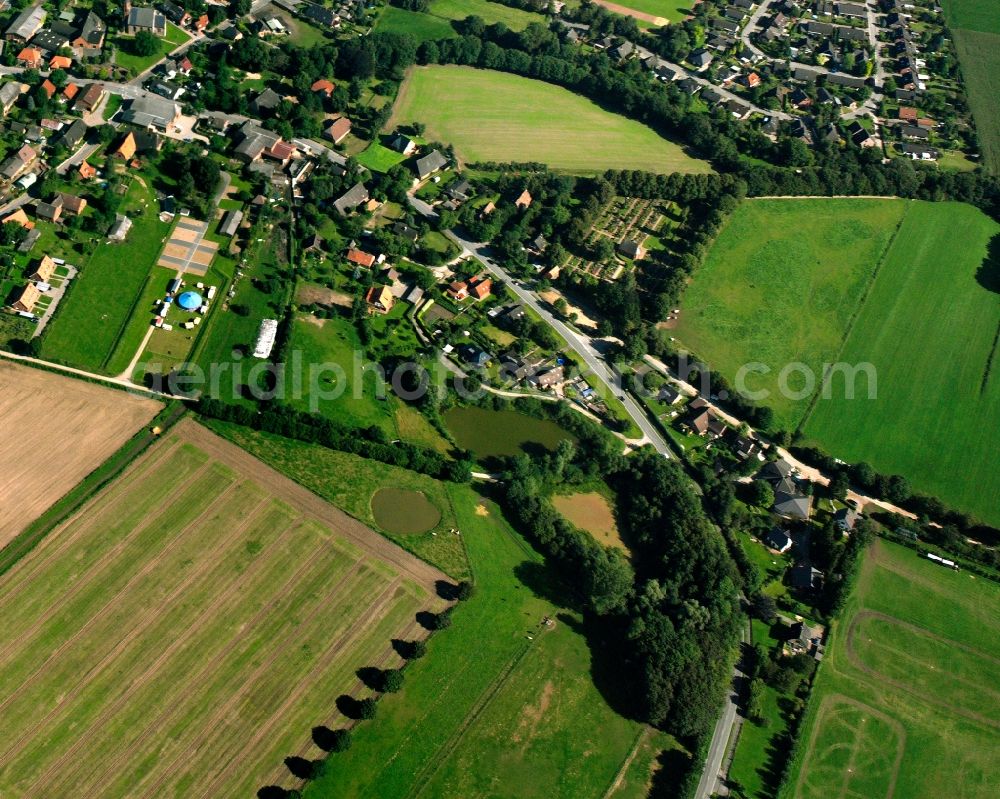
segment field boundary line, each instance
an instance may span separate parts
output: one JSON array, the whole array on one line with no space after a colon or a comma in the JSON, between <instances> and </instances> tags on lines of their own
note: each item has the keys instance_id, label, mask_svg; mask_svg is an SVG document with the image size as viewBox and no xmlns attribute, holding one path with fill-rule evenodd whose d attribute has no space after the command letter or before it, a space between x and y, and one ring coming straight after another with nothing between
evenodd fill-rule
<instances>
[{"instance_id":1,"label":"field boundary line","mask_svg":"<svg viewBox=\"0 0 1000 799\"><path fill-rule=\"evenodd\" d=\"M89 668L77 681L72 690L66 692L67 697L72 698L79 687L87 683L89 677L100 671L121 654L126 647L163 617L163 613L178 599L183 591L195 581L211 571L220 561L206 561L202 570L195 570L160 601L158 607L159 615L149 615L144 624L142 620L108 650L99 662ZM98 611L93 616L56 650L0 705L0 712L4 709L14 696L32 684L34 680L66 647L75 642L92 623L107 612L108 604ZM220 537L213 548L204 554L210 558L221 554L232 539L242 534L257 515L269 502L265 496L240 526L234 527L230 537ZM158 563L159 554L138 576ZM112 599L109 605L121 598L121 593ZM171 545L181 538L177 537Z\"/></svg>"},{"instance_id":2,"label":"field boundary line","mask_svg":"<svg viewBox=\"0 0 1000 799\"><path fill-rule=\"evenodd\" d=\"M317 618L331 601L339 601L343 594L355 588L348 580L364 567L363 561L358 560L333 593L313 597L314 603L301 623L286 630L264 660L243 680L236 692L230 694L224 703L216 707L216 712L202 725L202 729L212 729L218 725L240 700L244 700L248 687L252 685L271 668L274 661L284 654L286 645L297 636L302 636L305 629L316 622ZM159 777L152 786L143 789L142 796L160 796L159 790L164 780L172 777L177 761L190 754L188 748L180 748L161 771ZM199 749L207 745L206 739L200 738L197 742Z\"/></svg>"},{"instance_id":3,"label":"field boundary line","mask_svg":"<svg viewBox=\"0 0 1000 799\"><path fill-rule=\"evenodd\" d=\"M210 505L188 524L184 530L172 539L137 573L133 574L125 584L112 598L93 614L81 628L50 655L46 661L0 705L0 709L6 706L25 685L29 684L49 661L55 658L84 631L104 614L107 609L117 604L134 584L140 580L156 565L163 554L171 549L187 534L196 530L200 522L215 509L218 501L228 496L234 488L234 484L214 498ZM66 702L61 702L19 739L18 744L23 744L26 736L30 737L54 714L66 707ZM0 756L0 769L9 762L10 750L5 750ZM75 593L93 583L93 581L86 581ZM24 747L19 745L15 750L15 757ZM23 651L23 647L19 647L18 652Z\"/></svg>"},{"instance_id":4,"label":"field boundary line","mask_svg":"<svg viewBox=\"0 0 1000 799\"><path fill-rule=\"evenodd\" d=\"M980 386L980 396L985 394L989 381L993 365L998 348L1000 348L1000 321L998 321L997 329L994 338L992 347L988 356L982 380Z\"/></svg>"},{"instance_id":5,"label":"field boundary line","mask_svg":"<svg viewBox=\"0 0 1000 799\"><path fill-rule=\"evenodd\" d=\"M493 681L484 691L451 736L438 749L421 770L408 794L413 799L418 799L444 764L455 751L466 731L472 727L504 687L517 667L528 653L533 649L540 633L537 629L534 639L523 645L520 651L516 652Z\"/></svg>"},{"instance_id":6,"label":"field boundary line","mask_svg":"<svg viewBox=\"0 0 1000 799\"><path fill-rule=\"evenodd\" d=\"M839 361L845 351L848 340L874 288L889 253L899 234L901 227L908 216L913 206L912 202L907 202L904 211L877 261L871 277L860 300L852 313L841 339L840 344L834 357L834 361ZM828 365L807 408L795 431L796 436L801 436L825 389L831 376L832 366Z\"/></svg>"},{"instance_id":7,"label":"field boundary line","mask_svg":"<svg viewBox=\"0 0 1000 799\"><path fill-rule=\"evenodd\" d=\"M179 702L157 712L152 722L148 723L133 741L99 772L102 780L109 770L117 770L119 764L143 742L151 728L170 723L184 707ZM238 589L246 585L248 577L252 582L265 567L262 565L256 569L251 567L237 577L220 597L201 613L196 624L191 624L190 631L200 632L200 623L231 598ZM303 573L316 564L311 560L306 560L301 566L290 574L277 592L244 624L247 629L253 629L265 614L269 613L279 598L284 596L288 587L298 581ZM213 653L196 674L192 684L197 684L199 680L223 658L230 654L237 643L244 639L244 634L238 634L226 642L226 646ZM191 640L187 635L176 641L134 682L147 683L168 657L180 646ZM302 528L301 520L293 520L282 532L276 541ZM357 562L345 574L345 579L357 566ZM132 693L120 700L121 705ZM266 560L256 560L255 564L262 563ZM88 779L96 772L90 771Z\"/></svg>"},{"instance_id":8,"label":"field boundary line","mask_svg":"<svg viewBox=\"0 0 1000 799\"><path fill-rule=\"evenodd\" d=\"M27 629L9 643L0 664L0 669L11 661L9 656L12 647L22 648L25 638L38 633L40 628L64 608L83 591L94 584L94 579L79 580L70 591L60 595L56 601L48 607L42 616L34 620L36 626ZM98 559L89 569L92 576L96 573L102 574L109 569L137 538L149 531L169 510L169 506L162 513L146 518L143 524L137 526ZM171 505L199 480L210 467L206 462L193 472L176 490L171 492L165 500L164 505ZM108 602L105 606L114 602L119 593L127 589L141 574L133 574ZM164 550L169 549L174 542L165 542ZM4 759L0 754L0 765Z\"/></svg>"},{"instance_id":9,"label":"field boundary line","mask_svg":"<svg viewBox=\"0 0 1000 799\"><path fill-rule=\"evenodd\" d=\"M334 534L354 544L367 555L385 563L430 591L438 580L451 582L452 578L436 567L419 558L373 530L362 522L323 499L301 484L283 474L233 443L192 420L184 419L177 427L178 435L210 456L255 482L264 481L280 499L305 517L318 522Z\"/></svg>"},{"instance_id":10,"label":"field boundary line","mask_svg":"<svg viewBox=\"0 0 1000 799\"><path fill-rule=\"evenodd\" d=\"M649 736L650 729L647 725L643 725L640 729L636 736L632 747L607 789L602 796L602 799L609 799L620 787L625 775L637 756L640 747Z\"/></svg>"},{"instance_id":11,"label":"field boundary line","mask_svg":"<svg viewBox=\"0 0 1000 799\"><path fill-rule=\"evenodd\" d=\"M306 678L297 682L278 707L258 728L256 734L250 741L243 744L240 749L253 750L270 732L272 728L284 718L290 706L299 701L304 693L311 689L324 675L336 658L341 655L365 632L364 628L369 620L380 615L384 609L393 602L403 579L398 577L390 582L376 599L339 639L332 641L315 661ZM233 753L228 764L219 772L201 795L210 797L217 795L213 790L229 775L239 762Z\"/></svg>"}]
</instances>

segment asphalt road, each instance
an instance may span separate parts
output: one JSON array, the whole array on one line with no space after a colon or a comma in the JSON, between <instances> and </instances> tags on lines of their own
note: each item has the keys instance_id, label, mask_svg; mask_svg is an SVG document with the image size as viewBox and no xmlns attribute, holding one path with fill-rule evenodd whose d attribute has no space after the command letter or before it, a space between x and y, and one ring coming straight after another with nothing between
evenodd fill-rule
<instances>
[{"instance_id":1,"label":"asphalt road","mask_svg":"<svg viewBox=\"0 0 1000 799\"><path fill-rule=\"evenodd\" d=\"M694 798L699 799L710 799L714 796L728 796L729 792L723 772L724 760L733 731L739 720L737 704L738 686L745 677L739 666L739 659L734 669L733 681L726 699L722 714L717 722L709 748L701 777ZM742 630L742 639L744 643L749 640L747 623Z\"/></svg>"},{"instance_id":2,"label":"asphalt road","mask_svg":"<svg viewBox=\"0 0 1000 799\"><path fill-rule=\"evenodd\" d=\"M614 393L621 401L627 412L643 433L646 441L665 457L672 457L671 451L665 439L630 394L623 392L619 377L604 359L591 338L578 333L555 317L547 308L538 301L533 293L520 285L486 254L484 245L463 238L453 231L449 231L452 238L462 249L463 253L476 259L496 278L503 281L522 303L530 307L564 338L590 372L584 378L595 377Z\"/></svg>"}]
</instances>

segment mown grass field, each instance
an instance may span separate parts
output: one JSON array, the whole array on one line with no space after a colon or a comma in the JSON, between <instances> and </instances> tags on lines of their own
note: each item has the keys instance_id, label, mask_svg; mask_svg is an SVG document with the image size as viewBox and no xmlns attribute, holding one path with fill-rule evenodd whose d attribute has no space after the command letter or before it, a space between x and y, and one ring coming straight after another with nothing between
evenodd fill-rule
<instances>
[{"instance_id":1,"label":"mown grass field","mask_svg":"<svg viewBox=\"0 0 1000 799\"><path fill-rule=\"evenodd\" d=\"M811 391L797 398L782 395L778 376L788 363L804 362L821 375L820 364L836 359L848 323L858 308L878 264L906 209L904 201L855 199L847 200L753 200L742 203L723 229L702 266L685 292L679 326L673 336L709 366L734 381L741 367L754 361L771 370L766 375L748 371L744 386L751 391L768 391L765 403L774 409L777 427L794 430L808 407ZM787 385L797 392L807 387L801 375L791 374Z\"/></svg>"},{"instance_id":2,"label":"mown grass field","mask_svg":"<svg viewBox=\"0 0 1000 799\"><path fill-rule=\"evenodd\" d=\"M832 399L820 399L804 427L805 437L846 460L867 460L880 472L905 474L915 487L992 524L1000 524L1000 471L996 467L996 452L1000 439L1000 366L997 352L1000 311L1000 226L971 206L952 203L912 203L869 296L845 344L841 358L848 363L870 362L878 371L878 400L845 399L841 381L833 383Z\"/></svg>"},{"instance_id":3,"label":"mown grass field","mask_svg":"<svg viewBox=\"0 0 1000 799\"><path fill-rule=\"evenodd\" d=\"M133 37L125 36L118 36L116 42L118 48L115 54L115 63L119 66L128 69L137 74L144 71L163 58L170 52L189 40L191 36L168 20L166 35L159 40L160 47L157 52L149 56L142 56L136 55L131 52Z\"/></svg>"},{"instance_id":4,"label":"mown grass field","mask_svg":"<svg viewBox=\"0 0 1000 799\"><path fill-rule=\"evenodd\" d=\"M391 487L421 492L442 514L439 526L422 535L394 535L382 529L382 534L457 579L464 579L470 576L468 559L460 537L448 533L456 527L456 518L443 484L427 476L405 469L367 460L353 454L333 451L320 446L291 440L227 423L209 419L208 426L274 468L371 527L377 527L371 505L373 495L381 488Z\"/></svg>"},{"instance_id":5,"label":"mown grass field","mask_svg":"<svg viewBox=\"0 0 1000 799\"><path fill-rule=\"evenodd\" d=\"M318 723L342 726L334 701L345 691L364 695L355 673L358 667L396 665L391 638L420 636L414 613L442 607L432 588L440 573L194 423L183 422L112 485L14 567L0 580L0 608L6 621L0 634L0 692L5 730L0 750L0 791L5 796L250 796L263 786L290 780L282 760L289 755L314 756L309 731Z\"/></svg>"},{"instance_id":6,"label":"mown grass field","mask_svg":"<svg viewBox=\"0 0 1000 799\"><path fill-rule=\"evenodd\" d=\"M692 15L692 4L679 0L620 0L620 2L614 2L610 0L606 3L602 1L600 5L614 6L620 6L669 22L679 22ZM613 8L618 13L626 13Z\"/></svg>"},{"instance_id":7,"label":"mown grass field","mask_svg":"<svg viewBox=\"0 0 1000 799\"><path fill-rule=\"evenodd\" d=\"M940 567L899 546L880 541L867 553L856 590L833 634L810 701L792 774L782 793L782 799L822 799L829 796L902 797L917 799L946 796L993 797L1000 788L1000 775L995 766L995 743L1000 726L1000 621L1000 588L994 583Z\"/></svg>"},{"instance_id":8,"label":"mown grass field","mask_svg":"<svg viewBox=\"0 0 1000 799\"><path fill-rule=\"evenodd\" d=\"M94 242L91 256L81 266L79 273L42 340L42 357L91 371L114 375L126 367L133 356L152 317L151 308L141 307L141 296L171 224L159 221L153 191L134 179L122 204L122 212L134 220L125 243Z\"/></svg>"},{"instance_id":9,"label":"mown grass field","mask_svg":"<svg viewBox=\"0 0 1000 799\"><path fill-rule=\"evenodd\" d=\"M421 40L431 40L454 37L459 35L452 25L453 21L462 20L469 16L479 16L487 25L502 23L512 30L521 31L533 22L545 25L545 19L542 15L487 0L432 0L427 12L414 12L388 5L384 9L376 26L379 31L407 33Z\"/></svg>"},{"instance_id":10,"label":"mown grass field","mask_svg":"<svg viewBox=\"0 0 1000 799\"><path fill-rule=\"evenodd\" d=\"M671 739L657 732L641 738L642 726L616 715L593 686L589 652L577 628L578 618L531 590L529 584L554 584L538 557L506 523L495 504L483 500L468 486L448 486L476 582L476 596L456 609L453 626L430 641L428 656L408 667L405 690L380 704L378 721L358 728L351 751L333 758L329 775L307 788L306 797L350 796L355 798L435 796L597 799L606 796L624 799L645 795L656 755L675 746ZM552 629L539 626L545 615L558 619ZM621 782L615 785L619 769L628 764Z\"/></svg>"},{"instance_id":11,"label":"mown grass field","mask_svg":"<svg viewBox=\"0 0 1000 799\"><path fill-rule=\"evenodd\" d=\"M459 157L467 163L485 161L544 162L554 169L581 174L592 174L609 169L642 169L658 173L683 172L705 173L711 170L707 163L687 156L679 146L657 135L653 130L630 119L604 111L595 104L560 87L505 73L460 66L414 67L401 88L388 128L423 121L427 139L452 142Z\"/></svg>"},{"instance_id":12,"label":"mown grass field","mask_svg":"<svg viewBox=\"0 0 1000 799\"><path fill-rule=\"evenodd\" d=\"M391 394L391 387L385 386L386 398L381 400L377 398L375 373L362 373L362 366L367 362L355 328L349 320L338 318L321 320L308 315L301 315L294 320L289 352L300 354L303 371L302 377L295 377L295 368L288 369L289 391L294 391L294 380L302 379L302 397L289 397L289 403L297 409L315 412L350 427L378 426L393 436L396 432L393 413L395 399Z\"/></svg>"}]
</instances>

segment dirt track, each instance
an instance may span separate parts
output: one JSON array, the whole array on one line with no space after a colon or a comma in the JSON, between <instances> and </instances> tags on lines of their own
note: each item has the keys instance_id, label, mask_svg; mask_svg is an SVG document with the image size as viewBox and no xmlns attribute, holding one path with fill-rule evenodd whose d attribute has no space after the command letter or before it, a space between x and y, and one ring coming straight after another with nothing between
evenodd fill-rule
<instances>
[{"instance_id":1,"label":"dirt track","mask_svg":"<svg viewBox=\"0 0 1000 799\"><path fill-rule=\"evenodd\" d=\"M4 546L82 479L116 451L163 407L156 401L0 360L0 549Z\"/></svg>"}]
</instances>

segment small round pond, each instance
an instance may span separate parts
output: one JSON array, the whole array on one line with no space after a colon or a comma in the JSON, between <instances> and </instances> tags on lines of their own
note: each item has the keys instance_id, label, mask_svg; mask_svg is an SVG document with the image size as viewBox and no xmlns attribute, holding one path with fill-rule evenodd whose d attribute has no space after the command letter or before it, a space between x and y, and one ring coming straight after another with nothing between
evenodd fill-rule
<instances>
[{"instance_id":1,"label":"small round pond","mask_svg":"<svg viewBox=\"0 0 1000 799\"><path fill-rule=\"evenodd\" d=\"M438 525L441 519L441 512L422 492L390 487L380 489L372 496L371 507L375 521L378 526L390 533L406 535L425 533Z\"/></svg>"}]
</instances>

